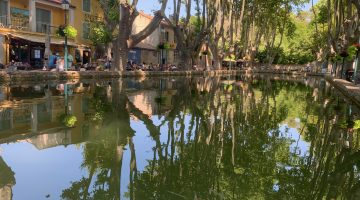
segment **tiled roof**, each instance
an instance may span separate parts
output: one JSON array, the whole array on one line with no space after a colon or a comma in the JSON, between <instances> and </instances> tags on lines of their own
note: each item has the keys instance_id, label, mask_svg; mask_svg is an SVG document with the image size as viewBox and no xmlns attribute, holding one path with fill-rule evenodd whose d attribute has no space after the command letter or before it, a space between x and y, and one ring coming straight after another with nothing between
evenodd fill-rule
<instances>
[{"instance_id":1,"label":"tiled roof","mask_svg":"<svg viewBox=\"0 0 360 200\"><path fill-rule=\"evenodd\" d=\"M143 16L144 17L149 19L153 19L153 16L144 12L145 11L139 11L139 15Z\"/></svg>"},{"instance_id":2,"label":"tiled roof","mask_svg":"<svg viewBox=\"0 0 360 200\"><path fill-rule=\"evenodd\" d=\"M47 1L52 3L61 4L63 0L43 0L46 2ZM75 6L69 2L71 7L75 8Z\"/></svg>"},{"instance_id":3,"label":"tiled roof","mask_svg":"<svg viewBox=\"0 0 360 200\"><path fill-rule=\"evenodd\" d=\"M139 10L139 15L140 15L151 20L155 17L151 15L146 13L145 12L141 10L140 12ZM161 23L162 25L169 26L169 24L164 20L162 20Z\"/></svg>"}]
</instances>

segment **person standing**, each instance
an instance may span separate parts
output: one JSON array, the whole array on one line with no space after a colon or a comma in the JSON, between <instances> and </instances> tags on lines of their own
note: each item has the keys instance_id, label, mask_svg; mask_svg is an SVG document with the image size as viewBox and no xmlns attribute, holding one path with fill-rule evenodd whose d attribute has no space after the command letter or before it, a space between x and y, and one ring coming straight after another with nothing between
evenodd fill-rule
<instances>
[{"instance_id":1,"label":"person standing","mask_svg":"<svg viewBox=\"0 0 360 200\"><path fill-rule=\"evenodd\" d=\"M74 59L72 55L70 53L68 56L68 70L72 70L72 66Z\"/></svg>"},{"instance_id":2,"label":"person standing","mask_svg":"<svg viewBox=\"0 0 360 200\"><path fill-rule=\"evenodd\" d=\"M53 54L49 56L48 67L50 70L54 68L56 68L56 60L57 58L54 52Z\"/></svg>"},{"instance_id":3,"label":"person standing","mask_svg":"<svg viewBox=\"0 0 360 200\"><path fill-rule=\"evenodd\" d=\"M58 59L57 60L57 71L61 71L60 72L64 71L64 69L65 59L61 57Z\"/></svg>"}]
</instances>

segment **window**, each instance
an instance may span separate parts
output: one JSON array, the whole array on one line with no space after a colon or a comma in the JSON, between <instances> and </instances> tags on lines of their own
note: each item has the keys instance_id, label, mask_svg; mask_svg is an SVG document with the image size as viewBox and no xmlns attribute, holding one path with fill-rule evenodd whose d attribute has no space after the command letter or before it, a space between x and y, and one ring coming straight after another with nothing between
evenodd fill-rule
<instances>
[{"instance_id":1,"label":"window","mask_svg":"<svg viewBox=\"0 0 360 200\"><path fill-rule=\"evenodd\" d=\"M161 28L161 37L160 35L161 39L159 39L163 42L166 42L166 32L164 28Z\"/></svg>"},{"instance_id":2,"label":"window","mask_svg":"<svg viewBox=\"0 0 360 200\"><path fill-rule=\"evenodd\" d=\"M41 59L41 51L37 49L35 49L34 52L34 58L37 59Z\"/></svg>"},{"instance_id":3,"label":"window","mask_svg":"<svg viewBox=\"0 0 360 200\"><path fill-rule=\"evenodd\" d=\"M91 10L91 2L90 4L91 0L83 0L83 11L86 12L90 12Z\"/></svg>"},{"instance_id":4,"label":"window","mask_svg":"<svg viewBox=\"0 0 360 200\"><path fill-rule=\"evenodd\" d=\"M86 22L83 23L83 28L82 35L84 39L89 39L90 37L90 23Z\"/></svg>"},{"instance_id":5,"label":"window","mask_svg":"<svg viewBox=\"0 0 360 200\"><path fill-rule=\"evenodd\" d=\"M0 0L0 24L2 24L6 25L7 23L8 7L8 2L3 0Z\"/></svg>"},{"instance_id":6,"label":"window","mask_svg":"<svg viewBox=\"0 0 360 200\"><path fill-rule=\"evenodd\" d=\"M39 9L41 8L36 8L36 31L39 32L46 33L47 29L51 24L51 12L49 10Z\"/></svg>"},{"instance_id":7,"label":"window","mask_svg":"<svg viewBox=\"0 0 360 200\"><path fill-rule=\"evenodd\" d=\"M169 42L169 32L167 30L165 33L165 41L168 42Z\"/></svg>"},{"instance_id":8,"label":"window","mask_svg":"<svg viewBox=\"0 0 360 200\"><path fill-rule=\"evenodd\" d=\"M11 16L14 17L21 17L25 18L29 17L29 10L21 9L13 7L11 7Z\"/></svg>"}]
</instances>

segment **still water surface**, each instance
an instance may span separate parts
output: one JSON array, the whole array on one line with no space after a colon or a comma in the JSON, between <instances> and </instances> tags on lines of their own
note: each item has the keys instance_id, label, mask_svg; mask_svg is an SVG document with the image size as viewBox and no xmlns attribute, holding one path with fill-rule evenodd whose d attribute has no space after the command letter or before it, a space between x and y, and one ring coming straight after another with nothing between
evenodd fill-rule
<instances>
[{"instance_id":1,"label":"still water surface","mask_svg":"<svg viewBox=\"0 0 360 200\"><path fill-rule=\"evenodd\" d=\"M360 160L358 109L345 99L320 77L295 80L282 80L289 78L263 77L179 78L109 81L71 84L13 85L1 87L0 102L0 200L83 199L142 199L178 200L187 199L360 199L360 178L359 174Z\"/></svg>"}]
</instances>

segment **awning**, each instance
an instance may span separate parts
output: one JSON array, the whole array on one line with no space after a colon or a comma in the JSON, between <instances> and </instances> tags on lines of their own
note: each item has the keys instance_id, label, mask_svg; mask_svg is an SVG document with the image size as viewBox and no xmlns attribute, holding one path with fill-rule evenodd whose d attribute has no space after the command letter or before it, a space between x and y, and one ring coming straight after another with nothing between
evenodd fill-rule
<instances>
[{"instance_id":1,"label":"awning","mask_svg":"<svg viewBox=\"0 0 360 200\"><path fill-rule=\"evenodd\" d=\"M39 43L45 43L46 37L46 36L28 35L21 34L15 33L9 33L11 34L6 34L11 38L20 39L32 42ZM64 45L65 42L63 38L61 38L51 37L51 44L58 45ZM77 47L78 47L78 44L70 40L68 40L68 46Z\"/></svg>"}]
</instances>

